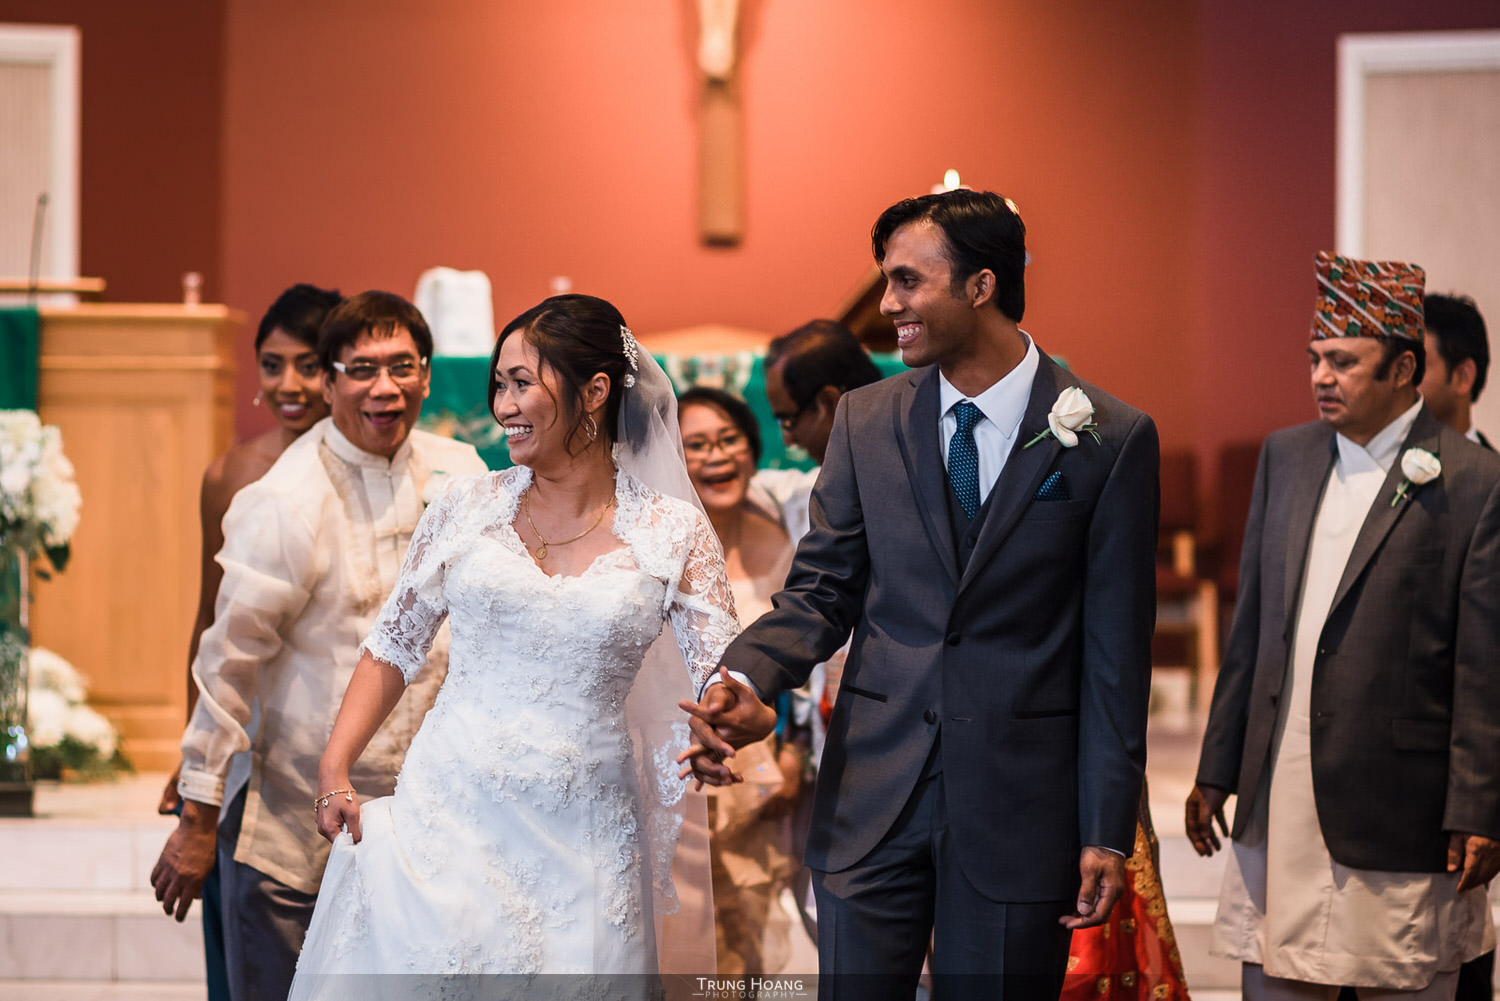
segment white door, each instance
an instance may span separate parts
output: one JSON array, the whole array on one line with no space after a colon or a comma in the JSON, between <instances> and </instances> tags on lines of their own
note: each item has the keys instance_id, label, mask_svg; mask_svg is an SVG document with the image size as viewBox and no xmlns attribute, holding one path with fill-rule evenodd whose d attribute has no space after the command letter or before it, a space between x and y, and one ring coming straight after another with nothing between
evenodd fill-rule
<instances>
[{"instance_id":1,"label":"white door","mask_svg":"<svg viewBox=\"0 0 1500 1001\"><path fill-rule=\"evenodd\" d=\"M0 277L66 279L78 277L79 32L75 27L0 24L0 169Z\"/></svg>"},{"instance_id":2,"label":"white door","mask_svg":"<svg viewBox=\"0 0 1500 1001\"><path fill-rule=\"evenodd\" d=\"M1500 355L1500 31L1345 36L1339 41L1338 252L1358 257L1411 261L1426 268L1428 292L1460 292L1473 298L1486 319L1493 355ZM1474 422L1491 437L1500 440L1500 361L1492 361L1488 384L1476 406Z\"/></svg>"}]
</instances>

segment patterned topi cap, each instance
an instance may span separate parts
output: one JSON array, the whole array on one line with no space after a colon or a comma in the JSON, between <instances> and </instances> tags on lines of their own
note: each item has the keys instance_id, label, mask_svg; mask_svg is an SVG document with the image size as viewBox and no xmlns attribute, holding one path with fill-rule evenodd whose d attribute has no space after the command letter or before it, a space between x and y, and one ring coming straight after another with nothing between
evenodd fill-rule
<instances>
[{"instance_id":1,"label":"patterned topi cap","mask_svg":"<svg viewBox=\"0 0 1500 1001\"><path fill-rule=\"evenodd\" d=\"M1312 340L1340 337L1388 337L1422 341L1424 328L1423 303L1425 272L1420 266L1403 262L1369 261L1340 256L1321 250L1314 259L1319 293L1311 329Z\"/></svg>"}]
</instances>

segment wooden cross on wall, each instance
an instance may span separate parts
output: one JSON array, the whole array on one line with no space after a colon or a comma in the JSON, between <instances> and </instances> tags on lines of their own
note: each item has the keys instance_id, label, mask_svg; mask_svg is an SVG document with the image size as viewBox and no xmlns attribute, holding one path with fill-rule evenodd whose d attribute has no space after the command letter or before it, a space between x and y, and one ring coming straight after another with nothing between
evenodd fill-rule
<instances>
[{"instance_id":1,"label":"wooden cross on wall","mask_svg":"<svg viewBox=\"0 0 1500 1001\"><path fill-rule=\"evenodd\" d=\"M701 240L708 245L737 245L743 236L742 128L736 66L739 0L698 0L700 30L698 64L705 78L700 107L699 156L699 224Z\"/></svg>"}]
</instances>

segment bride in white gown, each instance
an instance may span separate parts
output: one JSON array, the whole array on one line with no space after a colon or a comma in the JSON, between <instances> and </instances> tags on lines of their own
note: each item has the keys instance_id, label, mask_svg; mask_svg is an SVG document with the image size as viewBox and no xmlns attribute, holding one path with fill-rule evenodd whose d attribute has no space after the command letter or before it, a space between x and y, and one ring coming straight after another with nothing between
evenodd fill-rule
<instances>
[{"instance_id":1,"label":"bride in white gown","mask_svg":"<svg viewBox=\"0 0 1500 1001\"><path fill-rule=\"evenodd\" d=\"M367 640L320 765L319 828L335 842L298 967L291 998L370 996L372 979L349 974L476 974L713 972L712 921L660 935L661 918L676 905L671 873L685 795L673 760L689 741L677 699L697 697L737 627L719 545L683 469L670 383L606 301L575 295L554 297L516 318L502 333L491 361L491 404L517 467L456 481L429 507L412 541L398 584ZM424 661L427 646L446 617L452 632L449 674L407 754L394 795L360 804L347 771ZM706 851L701 850L700 903L706 907Z\"/></svg>"}]
</instances>

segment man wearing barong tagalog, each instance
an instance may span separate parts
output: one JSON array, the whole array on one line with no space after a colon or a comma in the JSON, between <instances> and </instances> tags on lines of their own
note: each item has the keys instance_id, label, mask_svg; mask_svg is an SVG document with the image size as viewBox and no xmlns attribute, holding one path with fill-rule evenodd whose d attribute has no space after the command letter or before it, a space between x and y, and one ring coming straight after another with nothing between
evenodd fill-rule
<instances>
[{"instance_id":1,"label":"man wearing barong tagalog","mask_svg":"<svg viewBox=\"0 0 1500 1001\"><path fill-rule=\"evenodd\" d=\"M224 568L212 625L203 635L192 670L201 693L182 741L182 817L152 872L152 884L167 913L182 921L217 853L223 891L226 962L232 1001L285 1001L330 848L317 832L314 801L331 790L317 788L317 764L365 636L392 588L423 509L453 477L485 470L472 446L414 429L428 391L433 339L416 307L389 292L365 292L344 301L329 314L319 332L318 350L330 414L288 447L265 475L236 494L224 518L224 544L216 559ZM447 631L367 752L341 797L388 795L408 746L447 671ZM234 752L251 751L250 783L225 801L225 780ZM246 730L257 704L261 723L253 736Z\"/></svg>"},{"instance_id":2,"label":"man wearing barong tagalog","mask_svg":"<svg viewBox=\"0 0 1500 1001\"><path fill-rule=\"evenodd\" d=\"M1186 828L1197 852L1208 856L1221 846L1213 824L1232 837L1211 951L1240 961L1247 999L1331 998L1346 984L1365 997L1453 998L1460 964L1493 947L1494 935L1484 889L1500 865L1500 670L1500 458L1438 421L1417 396L1424 370L1422 269L1408 264L1354 260L1323 253L1316 260L1318 300L1307 354L1319 421L1272 433L1262 449L1244 541L1238 603L1209 718L1194 790L1187 801ZM1239 797L1232 830L1226 830L1223 807L1231 792Z\"/></svg>"}]
</instances>

